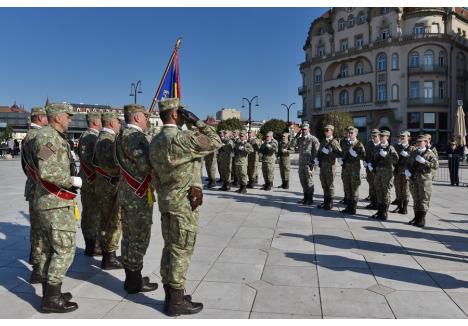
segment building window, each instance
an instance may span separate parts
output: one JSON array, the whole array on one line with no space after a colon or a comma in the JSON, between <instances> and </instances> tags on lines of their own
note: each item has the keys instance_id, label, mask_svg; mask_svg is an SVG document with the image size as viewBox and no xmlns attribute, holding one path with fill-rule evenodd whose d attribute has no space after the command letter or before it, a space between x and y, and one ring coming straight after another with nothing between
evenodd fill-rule
<instances>
[{"instance_id":1,"label":"building window","mask_svg":"<svg viewBox=\"0 0 468 326\"><path fill-rule=\"evenodd\" d=\"M427 66L432 66L434 63L434 55L433 51L430 50L426 50L424 53L424 65Z\"/></svg>"},{"instance_id":2,"label":"building window","mask_svg":"<svg viewBox=\"0 0 468 326\"><path fill-rule=\"evenodd\" d=\"M329 107L332 105L331 102L331 95L329 94L327 94L325 99L326 103L326 106Z\"/></svg>"},{"instance_id":3,"label":"building window","mask_svg":"<svg viewBox=\"0 0 468 326\"><path fill-rule=\"evenodd\" d=\"M360 75L364 74L364 67L362 62L357 62L355 66L355 75Z\"/></svg>"},{"instance_id":4,"label":"building window","mask_svg":"<svg viewBox=\"0 0 468 326\"><path fill-rule=\"evenodd\" d=\"M320 83L322 80L322 73L320 68L316 68L314 72L314 80L316 83Z\"/></svg>"},{"instance_id":5,"label":"building window","mask_svg":"<svg viewBox=\"0 0 468 326\"><path fill-rule=\"evenodd\" d=\"M360 11L358 15L358 24L364 24L366 20L366 19L365 15L363 11Z\"/></svg>"},{"instance_id":6,"label":"building window","mask_svg":"<svg viewBox=\"0 0 468 326\"><path fill-rule=\"evenodd\" d=\"M411 112L407 114L407 119L408 129L420 129L420 113L418 112Z\"/></svg>"},{"instance_id":7,"label":"building window","mask_svg":"<svg viewBox=\"0 0 468 326\"><path fill-rule=\"evenodd\" d=\"M392 87L392 100L396 101L397 100L399 99L399 89L397 84L393 84Z\"/></svg>"},{"instance_id":8,"label":"building window","mask_svg":"<svg viewBox=\"0 0 468 326\"><path fill-rule=\"evenodd\" d=\"M353 9L353 7L346 7L346 11L349 12L351 12Z\"/></svg>"},{"instance_id":9,"label":"building window","mask_svg":"<svg viewBox=\"0 0 468 326\"><path fill-rule=\"evenodd\" d=\"M399 66L398 54L397 53L393 53L392 56L392 70L398 70Z\"/></svg>"},{"instance_id":10,"label":"building window","mask_svg":"<svg viewBox=\"0 0 468 326\"><path fill-rule=\"evenodd\" d=\"M439 81L439 92L438 94L441 99L445 98L445 81Z\"/></svg>"},{"instance_id":11,"label":"building window","mask_svg":"<svg viewBox=\"0 0 468 326\"><path fill-rule=\"evenodd\" d=\"M360 104L364 103L364 93L362 88L357 88L354 93L354 103L356 104Z\"/></svg>"},{"instance_id":12,"label":"building window","mask_svg":"<svg viewBox=\"0 0 468 326\"><path fill-rule=\"evenodd\" d=\"M442 50L439 54L439 65L440 67L444 67L446 64L446 57L444 52Z\"/></svg>"},{"instance_id":13,"label":"building window","mask_svg":"<svg viewBox=\"0 0 468 326\"><path fill-rule=\"evenodd\" d=\"M338 22L338 31L340 31L344 30L345 26L345 22L343 18L340 18Z\"/></svg>"},{"instance_id":14,"label":"building window","mask_svg":"<svg viewBox=\"0 0 468 326\"><path fill-rule=\"evenodd\" d=\"M424 24L416 24L414 28L414 34L417 36L425 35L424 34L425 29Z\"/></svg>"},{"instance_id":15,"label":"building window","mask_svg":"<svg viewBox=\"0 0 468 326\"><path fill-rule=\"evenodd\" d=\"M348 18L348 28L350 28L354 26L355 24L355 17L353 15L349 15Z\"/></svg>"},{"instance_id":16,"label":"building window","mask_svg":"<svg viewBox=\"0 0 468 326\"><path fill-rule=\"evenodd\" d=\"M419 53L417 52L412 52L410 56L410 67L419 67Z\"/></svg>"},{"instance_id":17,"label":"building window","mask_svg":"<svg viewBox=\"0 0 468 326\"><path fill-rule=\"evenodd\" d=\"M348 105L349 103L349 96L348 91L344 90L342 91L341 91L339 95L339 99L340 105Z\"/></svg>"},{"instance_id":18,"label":"building window","mask_svg":"<svg viewBox=\"0 0 468 326\"><path fill-rule=\"evenodd\" d=\"M340 41L340 50L343 51L347 50L348 48L348 39L344 39Z\"/></svg>"},{"instance_id":19,"label":"building window","mask_svg":"<svg viewBox=\"0 0 468 326\"><path fill-rule=\"evenodd\" d=\"M319 48L318 46L318 56L321 57L325 56L325 48L324 46L320 46Z\"/></svg>"},{"instance_id":20,"label":"building window","mask_svg":"<svg viewBox=\"0 0 468 326\"><path fill-rule=\"evenodd\" d=\"M355 47L358 48L362 48L363 46L363 35L361 34L356 36L355 37Z\"/></svg>"},{"instance_id":21,"label":"building window","mask_svg":"<svg viewBox=\"0 0 468 326\"><path fill-rule=\"evenodd\" d=\"M447 113L441 113L443 112L439 113L438 129L446 130L448 127L448 117Z\"/></svg>"},{"instance_id":22,"label":"building window","mask_svg":"<svg viewBox=\"0 0 468 326\"><path fill-rule=\"evenodd\" d=\"M432 81L424 81L424 98L426 99L430 99L432 102L432 100L434 96L433 92L434 86L434 82Z\"/></svg>"},{"instance_id":23,"label":"building window","mask_svg":"<svg viewBox=\"0 0 468 326\"><path fill-rule=\"evenodd\" d=\"M390 30L389 28L385 28L381 30L381 39L383 40L387 39L391 37Z\"/></svg>"},{"instance_id":24,"label":"building window","mask_svg":"<svg viewBox=\"0 0 468 326\"><path fill-rule=\"evenodd\" d=\"M435 34L439 33L439 24L437 23L432 23L431 28L431 33Z\"/></svg>"},{"instance_id":25,"label":"building window","mask_svg":"<svg viewBox=\"0 0 468 326\"><path fill-rule=\"evenodd\" d=\"M386 85L379 85L378 88L377 100L380 101L386 101L387 97L386 90Z\"/></svg>"},{"instance_id":26,"label":"building window","mask_svg":"<svg viewBox=\"0 0 468 326\"><path fill-rule=\"evenodd\" d=\"M412 98L418 98L419 96L419 81L411 81L410 84L410 92L409 97Z\"/></svg>"},{"instance_id":27,"label":"building window","mask_svg":"<svg viewBox=\"0 0 468 326\"><path fill-rule=\"evenodd\" d=\"M423 129L435 129L436 127L436 114L431 112L430 113L426 112L424 113L423 114Z\"/></svg>"},{"instance_id":28,"label":"building window","mask_svg":"<svg viewBox=\"0 0 468 326\"><path fill-rule=\"evenodd\" d=\"M382 71L386 70L386 55L383 53L381 53L377 58L377 69L378 71Z\"/></svg>"},{"instance_id":29,"label":"building window","mask_svg":"<svg viewBox=\"0 0 468 326\"><path fill-rule=\"evenodd\" d=\"M316 94L314 97L314 108L321 108L321 96L320 94Z\"/></svg>"},{"instance_id":30,"label":"building window","mask_svg":"<svg viewBox=\"0 0 468 326\"><path fill-rule=\"evenodd\" d=\"M348 66L347 64L342 64L340 68L339 78L343 78L348 76L349 71Z\"/></svg>"}]
</instances>

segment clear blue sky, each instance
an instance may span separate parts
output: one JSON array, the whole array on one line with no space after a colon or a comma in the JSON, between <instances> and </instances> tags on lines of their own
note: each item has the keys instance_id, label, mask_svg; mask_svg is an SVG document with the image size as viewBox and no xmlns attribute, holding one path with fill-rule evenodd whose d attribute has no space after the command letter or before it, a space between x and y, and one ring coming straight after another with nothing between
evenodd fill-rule
<instances>
[{"instance_id":1,"label":"clear blue sky","mask_svg":"<svg viewBox=\"0 0 468 326\"><path fill-rule=\"evenodd\" d=\"M10 105L14 100L28 108L43 104L47 96L53 101L79 102L120 106L133 101L129 95L131 81L142 80L143 94L139 94L138 102L149 107L178 35L183 37L180 53L180 65L182 101L203 119L208 114L213 115L222 107L241 108L241 98L258 95L260 107L253 108L253 119L258 120L278 117L286 119L286 111L280 104L296 102L291 111L291 117L296 119L296 111L302 109L301 100L296 91L301 82L298 64L304 61L303 47L310 23L324 12L326 8L166 8L83 8L61 9L48 8L28 9L13 9L1 8L0 16L0 105ZM241 110L247 118L248 108Z\"/></svg>"}]
</instances>

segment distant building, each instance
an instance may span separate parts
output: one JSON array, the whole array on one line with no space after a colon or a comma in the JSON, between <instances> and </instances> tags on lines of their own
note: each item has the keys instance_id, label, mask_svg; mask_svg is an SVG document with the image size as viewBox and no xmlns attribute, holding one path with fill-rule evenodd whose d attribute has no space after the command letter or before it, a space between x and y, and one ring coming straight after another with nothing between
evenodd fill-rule
<instances>
[{"instance_id":1,"label":"distant building","mask_svg":"<svg viewBox=\"0 0 468 326\"><path fill-rule=\"evenodd\" d=\"M236 118L240 120L241 120L241 112L235 109L231 108L224 108L222 109L216 113L216 119L219 120L226 120L232 118Z\"/></svg>"},{"instance_id":2,"label":"distant building","mask_svg":"<svg viewBox=\"0 0 468 326\"><path fill-rule=\"evenodd\" d=\"M215 119L215 118L211 116L207 116L207 119L205 120L204 121L205 124L216 127L220 121Z\"/></svg>"}]
</instances>

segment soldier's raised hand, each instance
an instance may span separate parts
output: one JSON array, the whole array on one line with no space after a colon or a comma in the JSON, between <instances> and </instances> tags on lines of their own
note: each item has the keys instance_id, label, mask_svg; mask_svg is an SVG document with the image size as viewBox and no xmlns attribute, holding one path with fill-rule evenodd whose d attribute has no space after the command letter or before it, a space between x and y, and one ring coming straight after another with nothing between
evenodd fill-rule
<instances>
[{"instance_id":1,"label":"soldier's raised hand","mask_svg":"<svg viewBox=\"0 0 468 326\"><path fill-rule=\"evenodd\" d=\"M180 114L181 114L185 121L194 124L200 120L195 114L190 111L187 110L182 108L180 108L176 111Z\"/></svg>"}]
</instances>

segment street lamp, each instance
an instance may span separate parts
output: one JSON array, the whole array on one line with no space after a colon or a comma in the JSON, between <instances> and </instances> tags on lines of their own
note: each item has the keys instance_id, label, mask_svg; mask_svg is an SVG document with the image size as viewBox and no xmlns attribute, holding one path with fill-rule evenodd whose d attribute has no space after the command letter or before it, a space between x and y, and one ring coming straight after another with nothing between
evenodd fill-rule
<instances>
[{"instance_id":1,"label":"street lamp","mask_svg":"<svg viewBox=\"0 0 468 326\"><path fill-rule=\"evenodd\" d=\"M248 123L249 121L249 127L248 131L251 131L251 105L254 99L256 99L256 103L255 106L259 107L258 100L258 96L255 96L250 99L250 100L244 97L242 99L242 108L246 107L245 106L244 104L244 100L248 102L249 108L249 118Z\"/></svg>"},{"instance_id":2,"label":"street lamp","mask_svg":"<svg viewBox=\"0 0 468 326\"><path fill-rule=\"evenodd\" d=\"M141 86L141 80L138 80L136 84L134 83L131 84L131 91L129 95L134 97L134 102L136 105L137 101L137 94L141 94L142 93Z\"/></svg>"},{"instance_id":3,"label":"street lamp","mask_svg":"<svg viewBox=\"0 0 468 326\"><path fill-rule=\"evenodd\" d=\"M289 106L285 104L280 104L283 106L287 109L287 123L289 127L290 121L290 109L292 106L293 105L296 103L294 102L289 105Z\"/></svg>"}]
</instances>

